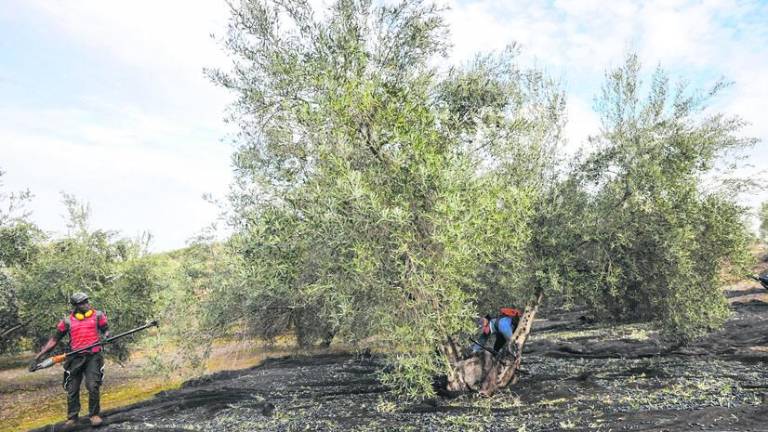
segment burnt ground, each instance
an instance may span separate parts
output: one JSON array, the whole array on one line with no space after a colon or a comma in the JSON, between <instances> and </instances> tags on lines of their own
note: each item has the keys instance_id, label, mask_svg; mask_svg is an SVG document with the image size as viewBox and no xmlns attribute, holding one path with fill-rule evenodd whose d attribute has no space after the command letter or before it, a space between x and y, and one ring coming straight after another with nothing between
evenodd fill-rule
<instances>
[{"instance_id":1,"label":"burnt ground","mask_svg":"<svg viewBox=\"0 0 768 432\"><path fill-rule=\"evenodd\" d=\"M339 354L275 358L249 369L222 372L185 383L182 388L157 394L154 398L130 406L106 411L103 431L305 431L349 431L353 430L442 431L484 430L491 431L549 431L553 430L652 431L768 431L768 294L747 282L733 286L727 294L732 302L733 314L724 329L683 348L665 345L651 327L643 325L607 326L588 322L577 313L559 314L557 320L538 320L525 350L519 382L489 399L467 394L456 398L438 398L418 403L399 401L377 379L376 371L383 366L381 358ZM60 424L42 428L37 431L61 431ZM71 430L89 430L85 423Z\"/></svg>"}]
</instances>

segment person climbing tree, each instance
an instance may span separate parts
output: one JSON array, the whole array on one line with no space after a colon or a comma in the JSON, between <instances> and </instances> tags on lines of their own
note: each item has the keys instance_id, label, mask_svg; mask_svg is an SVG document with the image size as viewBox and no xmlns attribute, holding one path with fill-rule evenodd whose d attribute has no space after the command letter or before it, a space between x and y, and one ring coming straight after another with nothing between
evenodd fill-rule
<instances>
[{"instance_id":1,"label":"person climbing tree","mask_svg":"<svg viewBox=\"0 0 768 432\"><path fill-rule=\"evenodd\" d=\"M485 345L492 334L495 336L493 351L497 354L501 354L503 349L508 346L508 341L510 341L519 321L521 314L520 310L509 307L505 307L500 309L498 317L492 317L488 315L478 321L481 326L481 333L477 341L474 342L471 348L473 353L477 353L485 349Z\"/></svg>"}]
</instances>

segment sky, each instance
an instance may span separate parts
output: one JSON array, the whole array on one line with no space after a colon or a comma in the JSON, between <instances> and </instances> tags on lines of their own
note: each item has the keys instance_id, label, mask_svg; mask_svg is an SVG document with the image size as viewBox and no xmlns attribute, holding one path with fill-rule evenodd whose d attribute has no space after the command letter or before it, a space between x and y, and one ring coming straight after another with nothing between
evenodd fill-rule
<instances>
[{"instance_id":1,"label":"sky","mask_svg":"<svg viewBox=\"0 0 768 432\"><path fill-rule=\"evenodd\" d=\"M223 35L229 13L224 0L131 0L0 0L0 169L5 170L0 191L9 192L28 189L35 195L27 207L33 221L56 237L67 232L62 191L90 205L92 228L115 230L130 238L147 231L153 236L150 251L164 251L179 248L220 216L220 209L203 198L204 193L224 201L231 179L232 130L222 119L232 95L209 82L202 68L227 68L228 60L215 36ZM587 136L599 132L599 121L592 108L607 69L619 65L629 51L637 52L649 75L659 63L676 79L687 79L694 87L705 87L722 76L735 83L714 102L713 109L742 116L750 124L743 132L763 140L747 153L754 167L744 169L744 175L764 176L768 162L768 15L768 2L719 0L689 1L484 1L444 0L449 9L445 15L454 47L448 61L458 63L469 60L475 53L499 50L515 40L522 48L521 64L538 67L560 82L568 97L568 124L566 133L571 149L583 144ZM757 192L738 197L741 202L753 208L768 198L768 192ZM328 1L314 0L322 7Z\"/></svg>"}]
</instances>

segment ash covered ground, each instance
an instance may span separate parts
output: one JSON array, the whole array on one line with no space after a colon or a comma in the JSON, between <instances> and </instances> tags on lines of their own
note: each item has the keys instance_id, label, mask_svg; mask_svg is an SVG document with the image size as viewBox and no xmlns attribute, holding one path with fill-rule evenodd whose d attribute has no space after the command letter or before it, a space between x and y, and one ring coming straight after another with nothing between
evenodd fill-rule
<instances>
[{"instance_id":1,"label":"ash covered ground","mask_svg":"<svg viewBox=\"0 0 768 432\"><path fill-rule=\"evenodd\" d=\"M489 399L471 395L449 398L437 398L417 403L399 401L377 379L377 372L383 365L381 358L344 354L289 357L269 360L251 369L223 372L188 382L180 389L162 393L149 400L106 412L102 431L415 431L549 431L553 430L596 431L684 431L688 430L745 431L768 430L768 327L768 299L763 288L743 287L727 292L734 312L724 329L684 348L663 344L654 330L644 325L607 326L588 322L577 313L557 314L557 319L539 319L525 348L519 382ZM41 431L63 431L60 423L36 430ZM89 430L85 420L72 430Z\"/></svg>"}]
</instances>

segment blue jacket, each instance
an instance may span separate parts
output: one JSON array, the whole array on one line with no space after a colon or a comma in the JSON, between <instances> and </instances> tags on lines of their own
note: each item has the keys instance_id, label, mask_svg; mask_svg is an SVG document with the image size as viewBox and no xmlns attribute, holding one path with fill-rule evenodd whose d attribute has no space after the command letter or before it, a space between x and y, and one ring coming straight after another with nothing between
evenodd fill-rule
<instances>
[{"instance_id":1,"label":"blue jacket","mask_svg":"<svg viewBox=\"0 0 768 432\"><path fill-rule=\"evenodd\" d=\"M513 334L515 329L515 323L511 317L501 316L502 317L492 318L489 324L490 330L489 334L482 333L480 336L478 341L472 345L472 351L477 352L481 351L491 334L495 334L499 337L503 337L507 341L511 340Z\"/></svg>"}]
</instances>

